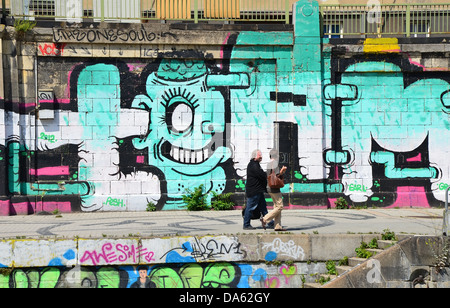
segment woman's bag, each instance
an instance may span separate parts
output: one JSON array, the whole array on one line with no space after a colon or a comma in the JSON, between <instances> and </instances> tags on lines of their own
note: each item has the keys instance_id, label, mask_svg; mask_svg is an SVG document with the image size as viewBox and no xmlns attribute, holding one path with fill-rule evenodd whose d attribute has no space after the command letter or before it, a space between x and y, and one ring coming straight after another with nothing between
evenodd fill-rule
<instances>
[{"instance_id":1,"label":"woman's bag","mask_svg":"<svg viewBox=\"0 0 450 308\"><path fill-rule=\"evenodd\" d=\"M268 177L268 184L270 188L277 189L283 188L285 184L283 179L276 175L274 170L273 169L271 173Z\"/></svg>"}]
</instances>

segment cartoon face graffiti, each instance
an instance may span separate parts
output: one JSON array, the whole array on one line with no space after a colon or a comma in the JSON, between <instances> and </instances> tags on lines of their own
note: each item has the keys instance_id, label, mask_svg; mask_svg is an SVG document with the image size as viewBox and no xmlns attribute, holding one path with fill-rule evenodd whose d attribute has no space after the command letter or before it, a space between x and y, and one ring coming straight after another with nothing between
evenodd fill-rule
<instances>
[{"instance_id":1,"label":"cartoon face graffiti","mask_svg":"<svg viewBox=\"0 0 450 308\"><path fill-rule=\"evenodd\" d=\"M149 153L149 164L158 168L164 173L167 186L167 201L164 209L178 209L184 206L181 197L186 188L196 187L203 184L207 192L213 190L220 193L224 190L226 181L224 170L219 166L233 156L231 150L226 143L225 99L220 90L214 84L214 78L211 79L204 61L178 60L163 60L157 71L149 74L146 84L146 94L137 95L132 104L132 108L143 109L150 113L148 130L145 136L133 140L133 144L136 149L147 149Z\"/></svg>"}]
</instances>

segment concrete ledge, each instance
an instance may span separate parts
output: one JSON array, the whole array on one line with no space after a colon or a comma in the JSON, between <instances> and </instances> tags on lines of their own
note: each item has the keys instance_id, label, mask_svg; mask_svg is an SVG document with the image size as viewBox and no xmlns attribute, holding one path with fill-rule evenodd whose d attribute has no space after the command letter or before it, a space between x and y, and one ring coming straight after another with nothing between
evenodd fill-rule
<instances>
[{"instance_id":1,"label":"concrete ledge","mask_svg":"<svg viewBox=\"0 0 450 308\"><path fill-rule=\"evenodd\" d=\"M81 238L69 239L38 240L30 239L18 239L4 240L0 242L0 266L9 268L32 267L39 267L52 265L61 266L73 266L77 265L86 266L127 265L174 263L194 262L198 263L215 262L284 262L288 261L297 262L339 260L346 256L350 257L355 255L355 248L359 246L362 241L368 241L380 235L359 235L355 234L341 235L317 235L271 234L267 235L257 234L235 235L146 238L119 238L85 239Z\"/></svg>"}]
</instances>

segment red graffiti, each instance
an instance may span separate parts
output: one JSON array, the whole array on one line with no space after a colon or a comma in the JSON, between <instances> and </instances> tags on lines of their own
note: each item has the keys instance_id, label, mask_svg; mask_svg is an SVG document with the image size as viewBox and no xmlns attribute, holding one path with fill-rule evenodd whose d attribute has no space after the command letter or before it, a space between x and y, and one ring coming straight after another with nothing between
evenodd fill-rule
<instances>
[{"instance_id":1,"label":"red graffiti","mask_svg":"<svg viewBox=\"0 0 450 308\"><path fill-rule=\"evenodd\" d=\"M42 55L47 56L62 56L65 48L67 44L63 43L59 43L55 44L53 43L47 44L47 43L43 45L39 45L39 49Z\"/></svg>"},{"instance_id":2,"label":"red graffiti","mask_svg":"<svg viewBox=\"0 0 450 308\"><path fill-rule=\"evenodd\" d=\"M81 264L89 262L89 261L95 266L101 263L102 259L106 264L117 263L130 263L128 262L136 263L142 261L148 262L155 261L154 256L154 252L150 251L142 246L129 245L119 244L106 243L102 247L100 251L85 251L80 261Z\"/></svg>"}]
</instances>

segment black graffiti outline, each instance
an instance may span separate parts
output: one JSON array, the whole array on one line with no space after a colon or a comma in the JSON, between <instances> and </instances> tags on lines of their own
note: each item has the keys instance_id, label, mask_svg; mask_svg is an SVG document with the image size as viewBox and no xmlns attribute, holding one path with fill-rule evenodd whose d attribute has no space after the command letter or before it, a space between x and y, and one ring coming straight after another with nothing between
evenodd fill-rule
<instances>
[{"instance_id":1,"label":"black graffiti outline","mask_svg":"<svg viewBox=\"0 0 450 308\"><path fill-rule=\"evenodd\" d=\"M223 243L219 244L215 239L209 239L205 245L201 243L198 237L194 237L194 243L190 243L192 249L188 248L184 242L180 247L174 248L166 252L160 259L161 260L172 251L180 250L184 253L189 251L191 256L196 259L208 260L217 258L223 255L231 253L241 255L245 258L247 254L245 251L241 251L241 243L233 243L227 246L227 245ZM210 247L210 243L214 243L215 247Z\"/></svg>"},{"instance_id":2,"label":"black graffiti outline","mask_svg":"<svg viewBox=\"0 0 450 308\"><path fill-rule=\"evenodd\" d=\"M74 29L74 30L59 28L52 28L53 36L53 42L58 43L64 41L86 42L93 43L101 40L105 40L110 43L135 42L144 42L151 43L158 39L169 37L175 41L179 41L178 37L175 33L165 32L157 33L148 31L142 24L139 30L130 29L126 31L121 29Z\"/></svg>"}]
</instances>

